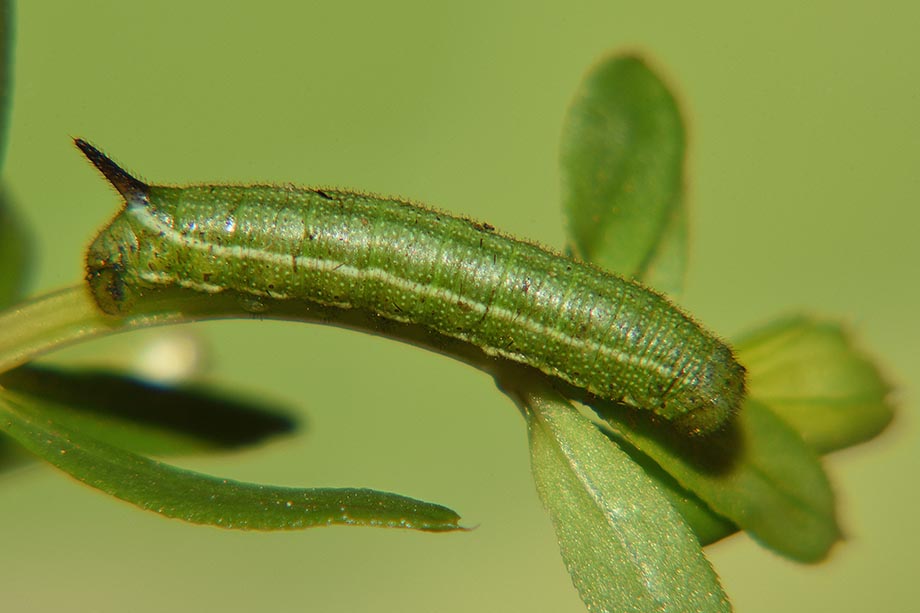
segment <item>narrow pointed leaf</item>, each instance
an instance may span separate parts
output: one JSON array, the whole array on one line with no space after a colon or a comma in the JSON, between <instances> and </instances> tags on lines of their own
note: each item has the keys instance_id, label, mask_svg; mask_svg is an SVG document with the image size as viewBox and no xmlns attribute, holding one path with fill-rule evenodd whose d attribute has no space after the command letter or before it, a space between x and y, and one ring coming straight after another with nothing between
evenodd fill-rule
<instances>
[{"instance_id":1,"label":"narrow pointed leaf","mask_svg":"<svg viewBox=\"0 0 920 613\"><path fill-rule=\"evenodd\" d=\"M618 56L603 61L588 74L575 98L564 122L561 145L562 192L571 249L575 255L625 276L663 284L663 289L672 291L682 285L686 256L686 215L682 212L683 163L685 140L683 125L676 102L662 81L638 57Z\"/></svg>"},{"instance_id":2,"label":"narrow pointed leaf","mask_svg":"<svg viewBox=\"0 0 920 613\"><path fill-rule=\"evenodd\" d=\"M458 530L459 517L452 511L444 507L389 493L366 489L308 489L270 486L226 480L176 468L111 446L50 421L41 411L20 400L4 395L0 397L0 428L32 452L84 483L147 510L188 522L237 529L276 530L297 529L338 524L402 528L432 531Z\"/></svg>"},{"instance_id":3,"label":"narrow pointed leaf","mask_svg":"<svg viewBox=\"0 0 920 613\"><path fill-rule=\"evenodd\" d=\"M295 425L293 419L274 407L260 406L202 387L161 387L111 372L85 370L73 371L31 364L0 375L0 385L20 395L28 396L32 404L40 406L45 416L83 434L136 453L159 455L191 453L233 449L256 444L273 436L293 432Z\"/></svg>"},{"instance_id":4,"label":"narrow pointed leaf","mask_svg":"<svg viewBox=\"0 0 920 613\"><path fill-rule=\"evenodd\" d=\"M714 573L692 532L643 470L566 401L546 389L506 386L510 394L524 411L528 424L533 474L540 497L551 515L563 558L578 592L590 611L646 612L669 611L727 611L732 610Z\"/></svg>"},{"instance_id":5,"label":"narrow pointed leaf","mask_svg":"<svg viewBox=\"0 0 920 613\"><path fill-rule=\"evenodd\" d=\"M668 424L654 423L622 406L597 404L592 406L611 427L619 438L640 449L677 480L680 485L696 494L715 512L745 530L764 545L791 558L805 562L815 562L824 558L832 545L841 537L836 519L833 492L817 456L793 430L761 403L748 399L734 424L711 436L690 438L669 428Z\"/></svg>"},{"instance_id":6,"label":"narrow pointed leaf","mask_svg":"<svg viewBox=\"0 0 920 613\"><path fill-rule=\"evenodd\" d=\"M736 344L739 359L747 367L749 394L768 406L798 432L806 442L822 454L857 444L875 437L891 422L895 411L890 398L891 388L872 361L854 347L852 341L839 324L803 316L780 319L748 335Z\"/></svg>"}]
</instances>

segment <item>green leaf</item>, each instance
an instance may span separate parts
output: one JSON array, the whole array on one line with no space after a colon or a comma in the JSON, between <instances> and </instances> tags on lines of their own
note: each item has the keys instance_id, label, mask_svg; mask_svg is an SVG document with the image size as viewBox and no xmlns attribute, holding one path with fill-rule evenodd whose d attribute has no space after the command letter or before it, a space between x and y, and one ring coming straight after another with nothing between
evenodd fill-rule
<instances>
[{"instance_id":1,"label":"green leaf","mask_svg":"<svg viewBox=\"0 0 920 613\"><path fill-rule=\"evenodd\" d=\"M841 537L836 519L833 492L817 456L793 430L761 403L748 399L735 422L723 430L705 437L687 437L664 423L655 423L625 406L597 403L591 405L613 429L617 437L642 450L687 489L699 496L713 511L745 530L764 545L791 558L805 562L815 562L824 558L832 545Z\"/></svg>"},{"instance_id":2,"label":"green leaf","mask_svg":"<svg viewBox=\"0 0 920 613\"><path fill-rule=\"evenodd\" d=\"M682 208L684 130L676 102L662 81L638 57L620 56L604 60L588 74L565 119L561 142L562 192L571 249L575 255L619 274L660 284L655 286L671 291L682 286L686 257L686 215Z\"/></svg>"},{"instance_id":3,"label":"green leaf","mask_svg":"<svg viewBox=\"0 0 920 613\"><path fill-rule=\"evenodd\" d=\"M0 0L0 169L2 169L5 155L7 137L9 130L9 120L12 97L11 93L12 87L12 79L14 36L14 28L12 4L11 0Z\"/></svg>"},{"instance_id":4,"label":"green leaf","mask_svg":"<svg viewBox=\"0 0 920 613\"><path fill-rule=\"evenodd\" d=\"M26 402L3 395L0 399L0 428L32 452L84 483L147 510L189 522L236 529L282 530L339 524L402 528L432 531L460 530L458 515L447 508L394 494L365 489L307 489L271 486L231 481L180 469L124 451L51 421L40 410Z\"/></svg>"},{"instance_id":5,"label":"green leaf","mask_svg":"<svg viewBox=\"0 0 920 613\"><path fill-rule=\"evenodd\" d=\"M644 269L636 273L636 278L645 284L659 291L672 297L676 297L682 294L687 266L687 257L689 246L687 212L685 204L681 201L671 212L662 233L656 249L651 255Z\"/></svg>"},{"instance_id":6,"label":"green leaf","mask_svg":"<svg viewBox=\"0 0 920 613\"><path fill-rule=\"evenodd\" d=\"M31 236L19 217L10 205L6 189L0 188L0 309L5 308L20 299L25 289L25 284L30 268L31 244Z\"/></svg>"},{"instance_id":7,"label":"green leaf","mask_svg":"<svg viewBox=\"0 0 920 613\"><path fill-rule=\"evenodd\" d=\"M566 401L547 388L527 383L519 387L504 382L505 388L523 410L527 419L533 472L538 492L553 521L563 558L578 592L590 611L727 611L731 609L714 572L702 553L701 547L685 523L643 470Z\"/></svg>"},{"instance_id":8,"label":"green leaf","mask_svg":"<svg viewBox=\"0 0 920 613\"><path fill-rule=\"evenodd\" d=\"M0 385L19 395L29 396L29 403L40 406L45 416L83 434L136 453L162 455L233 449L259 443L270 437L291 432L295 428L294 420L277 409L245 402L224 392L190 387L177 388L157 386L113 373L93 371L70 371L32 364L0 375Z\"/></svg>"},{"instance_id":9,"label":"green leaf","mask_svg":"<svg viewBox=\"0 0 920 613\"><path fill-rule=\"evenodd\" d=\"M891 389L873 362L854 347L851 339L840 324L805 316L796 316L779 319L747 335L735 345L739 358L747 366L749 395L788 423L813 449L822 454L851 446L874 437L890 423L894 409L889 397ZM705 545L725 537L738 528L714 512L694 494L682 487L666 472L641 452L629 447L623 447L659 485Z\"/></svg>"},{"instance_id":10,"label":"green leaf","mask_svg":"<svg viewBox=\"0 0 920 613\"><path fill-rule=\"evenodd\" d=\"M873 362L854 347L850 338L839 324L804 316L780 319L748 335L735 345L739 359L747 367L749 394L768 406L799 433L808 444L821 453L837 450L871 439L883 431L893 418L894 408L889 398L891 390Z\"/></svg>"}]
</instances>

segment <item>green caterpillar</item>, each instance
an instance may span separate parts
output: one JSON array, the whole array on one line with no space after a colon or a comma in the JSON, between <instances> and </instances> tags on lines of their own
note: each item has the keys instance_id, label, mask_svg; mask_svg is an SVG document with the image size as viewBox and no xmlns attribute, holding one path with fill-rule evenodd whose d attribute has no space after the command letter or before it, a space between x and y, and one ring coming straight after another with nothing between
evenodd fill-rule
<instances>
[{"instance_id":1,"label":"green caterpillar","mask_svg":"<svg viewBox=\"0 0 920 613\"><path fill-rule=\"evenodd\" d=\"M259 298L304 300L328 306L361 309L392 320L425 326L443 335L470 342L488 353L534 367L602 398L649 410L695 433L717 429L740 407L744 394L744 372L729 348L657 293L595 267L496 232L493 227L398 200L342 191L280 186L197 185L182 187L148 186L127 173L89 143L78 139L75 143L125 198L126 205L92 243L87 256L87 280L99 308L111 315L125 314L145 289L178 286L210 294L231 290Z\"/></svg>"}]
</instances>

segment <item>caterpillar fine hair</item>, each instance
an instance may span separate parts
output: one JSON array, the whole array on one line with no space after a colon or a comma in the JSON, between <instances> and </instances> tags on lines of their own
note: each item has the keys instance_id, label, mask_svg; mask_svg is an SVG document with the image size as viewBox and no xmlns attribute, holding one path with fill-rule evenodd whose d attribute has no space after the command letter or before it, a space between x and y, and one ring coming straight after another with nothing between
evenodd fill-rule
<instances>
[{"instance_id":1,"label":"caterpillar fine hair","mask_svg":"<svg viewBox=\"0 0 920 613\"><path fill-rule=\"evenodd\" d=\"M744 372L729 348L663 297L634 282L495 231L493 227L398 200L342 191L281 186L194 185L185 187L147 185L128 174L88 142L77 139L76 144L126 200L125 206L94 240L87 254L87 279L98 307L110 315L125 314L146 289L178 286L209 294L230 290L260 298L304 300L328 306L365 310L394 321L414 323L479 346L487 353L535 367L602 398L648 410L694 433L715 430L738 409L744 397Z\"/></svg>"}]
</instances>

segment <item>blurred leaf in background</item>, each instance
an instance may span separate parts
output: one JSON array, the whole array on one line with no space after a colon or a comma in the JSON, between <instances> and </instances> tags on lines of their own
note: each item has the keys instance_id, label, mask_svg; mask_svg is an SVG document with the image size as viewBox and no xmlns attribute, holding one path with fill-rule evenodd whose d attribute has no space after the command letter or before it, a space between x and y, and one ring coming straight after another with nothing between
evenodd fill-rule
<instances>
[{"instance_id":1,"label":"blurred leaf in background","mask_svg":"<svg viewBox=\"0 0 920 613\"><path fill-rule=\"evenodd\" d=\"M808 316L793 316L779 319L742 337L736 344L738 355L749 370L748 385L750 395L766 405L795 429L813 449L823 454L865 442L881 433L892 421L894 414L891 385L885 380L874 361L857 348L843 326L835 322Z\"/></svg>"},{"instance_id":2,"label":"blurred leaf in background","mask_svg":"<svg viewBox=\"0 0 920 613\"><path fill-rule=\"evenodd\" d=\"M683 171L685 147L684 129L677 103L665 84L650 70L644 60L635 56L616 56L601 61L588 74L576 95L564 122L561 141L562 195L570 246L575 256L629 278L641 279L661 291L677 296L682 288L687 256L687 223L683 193Z\"/></svg>"}]
</instances>

